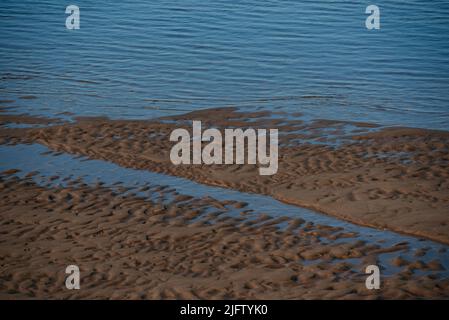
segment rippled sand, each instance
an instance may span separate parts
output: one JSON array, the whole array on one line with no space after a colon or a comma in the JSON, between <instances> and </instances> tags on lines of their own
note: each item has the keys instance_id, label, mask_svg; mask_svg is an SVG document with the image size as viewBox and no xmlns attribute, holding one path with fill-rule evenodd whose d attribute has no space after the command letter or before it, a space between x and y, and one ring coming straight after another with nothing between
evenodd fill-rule
<instances>
[{"instance_id":1,"label":"rippled sand","mask_svg":"<svg viewBox=\"0 0 449 320\"><path fill-rule=\"evenodd\" d=\"M75 123L32 129L0 129L0 143L38 142L54 150L77 154L114 162L125 167L149 170L187 178L201 183L268 195L282 201L316 210L355 223L419 236L449 244L449 144L449 132L407 128L383 128L372 124L319 120L308 122L293 120L267 112L243 113L231 108L221 108L194 112L179 116L169 117L156 121L114 121L103 118L81 118ZM191 131L191 120L201 120L204 127L226 128L231 127L278 128L280 134L279 167L278 174L271 176L260 176L255 165L173 165L168 157L173 143L168 140L172 129L183 127Z\"/></svg>"},{"instance_id":2,"label":"rippled sand","mask_svg":"<svg viewBox=\"0 0 449 320\"><path fill-rule=\"evenodd\" d=\"M0 184L1 195L0 240L1 263L0 276L0 297L8 299L19 298L62 298L163 299L246 299L250 298L297 299L443 298L449 295L449 280L438 279L430 273L424 277L413 273L417 270L438 270L438 264L401 261L401 271L393 276L382 278L382 290L367 290L365 286L366 276L362 270L355 270L350 258L362 257L365 263L375 263L379 253L402 251L407 244L400 244L384 249L358 241L341 244L327 244L325 240L352 237L339 228L311 223L298 219L280 219L289 225L283 230L277 229L280 220L261 215L257 220L227 217L224 213L229 204L211 199L201 199L179 196L169 204L163 205L137 197L121 195L107 188L95 187L74 183L71 187L46 189L37 185L29 179L20 179L10 176L11 172L2 173ZM81 277L81 290L68 290L64 287L67 263L80 265ZM215 211L198 220L194 219L211 206Z\"/></svg>"},{"instance_id":3,"label":"rippled sand","mask_svg":"<svg viewBox=\"0 0 449 320\"><path fill-rule=\"evenodd\" d=\"M449 280L437 274L443 267L438 259L423 261L426 249L415 251L405 242L386 247L362 241L356 235L342 228L284 216L272 217L257 211L255 220L246 215L244 203L189 196L179 194L163 202L127 193L125 188L86 184L78 177L69 178L65 186L38 184L32 178L36 173L30 171L19 179L13 167L0 175L0 237L1 267L0 298L54 298L173 299L179 298L208 299L241 299L250 298L297 299L448 298ZM372 124L317 120L308 122L266 112L244 113L231 108L195 112L180 116L148 121L113 121L106 118L82 118L73 123L61 124L52 119L12 116L1 116L0 144L39 143L53 150L113 162L123 167L142 169L183 177L206 184L269 195L286 202L307 207L357 223L422 236L448 244L448 145L446 132L404 128L385 128ZM190 120L201 120L205 125L220 128L231 127L278 128L281 134L279 173L273 176L260 176L256 166L173 166L169 159L170 143L168 137L172 129L180 127L190 128ZM392 253L391 264L398 269L393 274L382 278L381 290L366 290L364 267L369 264L378 264L380 255ZM64 288L65 268L69 263L81 266L82 290L70 291ZM50 125L46 127L16 128L14 123ZM230 207L240 209L240 216L227 215ZM167 195L169 191L161 187L158 192Z\"/></svg>"}]
</instances>

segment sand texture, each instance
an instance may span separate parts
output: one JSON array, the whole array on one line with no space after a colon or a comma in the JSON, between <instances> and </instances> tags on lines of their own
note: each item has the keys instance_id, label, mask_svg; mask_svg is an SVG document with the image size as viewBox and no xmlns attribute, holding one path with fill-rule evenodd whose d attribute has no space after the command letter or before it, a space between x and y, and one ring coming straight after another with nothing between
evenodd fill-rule
<instances>
[{"instance_id":1,"label":"sand texture","mask_svg":"<svg viewBox=\"0 0 449 320\"><path fill-rule=\"evenodd\" d=\"M449 132L407 128L383 128L374 124L321 120L309 121L289 120L287 115L278 115L267 112L239 112L233 108L221 108L193 112L184 115L149 121L109 120L105 118L81 118L75 123L28 129L0 129L0 143L40 143L54 150L115 162L121 166L154 171L187 178L205 184L268 195L285 202L313 209L354 223L423 237L449 244L449 148ZM175 144L169 141L169 135L173 129L181 127L191 130L191 120L202 120L204 128L215 127L220 129L232 127L250 128L278 128L280 133L279 168L278 173L272 176L260 176L256 165L172 165L169 156L170 148Z\"/></svg>"},{"instance_id":2,"label":"sand texture","mask_svg":"<svg viewBox=\"0 0 449 320\"><path fill-rule=\"evenodd\" d=\"M0 183L0 299L46 298L51 299L308 299L448 298L449 280L438 279L430 274L423 276L415 274L416 270L432 270L438 266L437 262L427 263L398 260L401 271L393 276L383 278L381 290L367 290L364 283L366 278L361 266L354 266L350 259L356 257L362 258L363 264L375 263L380 253L406 250L407 244L400 243L385 249L356 240L341 244L329 244L321 241L352 237L343 230L296 219L282 218L289 226L282 231L275 227L280 219L261 215L259 219L250 221L244 217L234 218L226 216L226 204L213 199L185 197L181 195L170 203L163 205L137 197L121 195L115 191L101 186L93 187L80 183L63 188L45 188L37 185L29 178L21 179L11 176L12 171L1 174ZM65 268L69 263L79 265L81 273L81 290L67 290L64 286ZM211 206L220 209L196 219L205 210Z\"/></svg>"}]
</instances>

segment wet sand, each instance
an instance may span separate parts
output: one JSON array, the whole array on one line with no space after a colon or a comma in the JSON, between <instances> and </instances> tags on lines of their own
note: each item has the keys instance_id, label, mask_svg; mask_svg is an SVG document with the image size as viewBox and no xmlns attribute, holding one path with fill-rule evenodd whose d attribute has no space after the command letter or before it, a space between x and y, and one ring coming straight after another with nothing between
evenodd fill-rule
<instances>
[{"instance_id":1,"label":"wet sand","mask_svg":"<svg viewBox=\"0 0 449 320\"><path fill-rule=\"evenodd\" d=\"M257 211L251 220L245 213L246 203L220 201L207 197L193 197L180 194L166 202L127 193L127 189L84 183L81 177L71 177L64 186L36 182L33 178L37 173L31 171L19 178L13 167L0 174L0 298L9 299L21 298L80 299L102 298L125 299L383 299L449 298L449 278L438 276L443 267L438 259L423 261L426 249L413 251L406 242L385 247L359 240L357 236L341 228L283 216L272 217ZM187 178L204 184L267 195L285 202L309 208L359 224L425 237L443 243L449 243L448 210L448 132L406 128L384 128L374 124L319 120L289 120L288 115L265 112L246 113L226 108L200 111L178 116L146 121L112 120L105 118L81 118L62 124L52 119L25 117L23 123L50 126L21 128L8 125L21 123L21 116L0 115L0 144L40 143L53 150L112 162L124 167L142 169ZM278 175L260 176L255 165L213 166L173 166L168 158L172 144L168 138L173 129L181 127L191 130L191 120L201 120L206 127L278 128L280 133L280 154ZM381 290L366 290L364 266L379 263L380 254L392 253L391 263L397 270L393 275L382 277ZM82 291L69 291L64 288L65 266L75 263L81 267ZM229 205L242 210L240 216L228 216ZM168 193L162 186L159 192Z\"/></svg>"},{"instance_id":2,"label":"wet sand","mask_svg":"<svg viewBox=\"0 0 449 320\"><path fill-rule=\"evenodd\" d=\"M43 128L22 129L18 128L0 129L0 143L40 143L54 150L115 162L121 166L158 172L186 178L206 184L267 195L279 200L331 215L357 224L419 236L448 244L449 240L449 139L449 132L407 128L383 128L375 124L320 120L311 121L289 120L287 115L264 112L239 112L233 108L222 108L192 112L187 114L149 121L109 120L105 118L80 118L75 122ZM168 141L172 129L181 127L191 130L191 120L201 120L204 127L227 128L278 128L280 133L279 167L278 174L271 176L260 176L256 165L173 165L168 157L173 142Z\"/></svg>"},{"instance_id":3,"label":"wet sand","mask_svg":"<svg viewBox=\"0 0 449 320\"><path fill-rule=\"evenodd\" d=\"M401 269L396 275L382 278L381 290L367 290L365 286L366 274L351 264L351 258L362 257L365 264L376 263L378 255L384 252L398 252L407 246L400 243L385 249L358 241L341 244L330 244L323 240L347 238L342 230L330 226L318 225L298 219L284 218L289 226L282 230L276 227L280 220L262 215L257 220L248 220L244 216L231 218L225 214L226 203L212 199L185 197L181 195L165 206L141 197L123 195L103 186L92 187L82 183L70 183L70 187L50 188L41 187L28 178L20 179L13 176L14 170L2 173L0 183L1 196L0 207L0 250L1 254L0 283L0 299L32 298L69 299L298 299L374 299L447 298L449 293L449 280L439 278L431 273L420 276L415 270L437 270L439 264L402 260L395 262ZM68 290L63 287L67 263L79 265L81 273L81 290ZM195 219L211 206L218 209L199 219Z\"/></svg>"}]
</instances>

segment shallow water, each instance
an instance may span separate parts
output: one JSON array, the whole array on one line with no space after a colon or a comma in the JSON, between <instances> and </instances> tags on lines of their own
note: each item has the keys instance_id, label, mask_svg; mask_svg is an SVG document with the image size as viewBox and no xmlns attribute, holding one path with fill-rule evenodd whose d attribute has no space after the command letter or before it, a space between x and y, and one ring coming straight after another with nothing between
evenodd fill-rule
<instances>
[{"instance_id":1,"label":"shallow water","mask_svg":"<svg viewBox=\"0 0 449 320\"><path fill-rule=\"evenodd\" d=\"M399 255L410 261L422 260L426 262L438 259L444 267L444 271L436 272L443 277L449 277L449 246L388 231L359 226L299 207L285 204L266 196L240 192L222 188L206 186L185 179L147 171L124 168L112 163L99 160L91 160L84 157L77 157L63 153L54 153L42 145L34 144L32 145L18 145L12 146L0 145L0 171L11 169L17 169L22 170L15 175L22 177L32 171L40 172L32 178L38 183L45 186L66 186L69 181L73 181L81 177L83 183L94 185L100 182L112 189L122 187L127 188L126 193L135 194L157 202L170 202L177 193L200 198L209 197L222 201L229 200L239 201L249 203L241 210L228 205L226 214L236 217L241 217L241 211L253 210L244 217L248 219L254 219L261 214L266 214L273 217L284 217L301 218L316 225L320 224L344 228L343 232L356 232L357 236L350 238L343 238L333 241L321 239L321 243L333 243L350 242L361 240L387 248L400 243L407 242L410 250L379 254L379 264L384 268L383 275L390 275L400 270L389 263L391 259ZM420 258L414 257L414 253L421 248L428 248L427 253ZM279 223L279 230L286 228L285 223ZM164 194L159 192L161 185L166 187ZM360 259L352 259L354 264L360 263ZM310 264L319 263L319 260L307 262ZM140 191L144 187L151 187L147 190ZM203 217L210 212L203 212Z\"/></svg>"},{"instance_id":2,"label":"shallow water","mask_svg":"<svg viewBox=\"0 0 449 320\"><path fill-rule=\"evenodd\" d=\"M69 111L77 115L105 115L115 118L132 118L153 117L202 108L233 105L252 110L259 108L305 113L309 117L317 118L368 121L391 125L405 125L429 128L448 129L449 117L449 1L391 0L375 0L381 11L381 30L368 31L365 27L365 7L372 2L360 1L216 1L183 0L155 1L136 0L128 1L76 1L81 11L81 29L69 31L65 27L65 3L56 0L36 1L1 0L0 5L0 100L14 100L0 105L16 106L16 111L49 116Z\"/></svg>"}]
</instances>

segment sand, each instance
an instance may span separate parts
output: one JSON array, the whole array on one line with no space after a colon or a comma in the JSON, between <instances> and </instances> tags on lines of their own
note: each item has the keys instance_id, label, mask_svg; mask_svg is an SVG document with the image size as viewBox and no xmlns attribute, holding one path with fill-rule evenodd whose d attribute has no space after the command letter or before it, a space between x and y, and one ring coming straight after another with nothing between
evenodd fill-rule
<instances>
[{"instance_id":1,"label":"sand","mask_svg":"<svg viewBox=\"0 0 449 320\"><path fill-rule=\"evenodd\" d=\"M14 176L11 170L0 175L0 299L260 299L376 299L447 298L449 293L449 280L438 279L430 274L422 277L413 270L429 270L432 266L400 261L401 272L389 277L382 277L381 290L366 290L363 266L354 266L349 259L360 256L365 263L374 262L383 251L396 252L407 247L404 243L385 249L358 241L350 241L344 244L328 244L321 242L330 237L337 239L345 237L344 230L285 217L280 220L288 222L289 227L283 230L276 228L279 219L261 215L259 219L251 221L243 217L233 218L226 215L226 209L195 219L210 206L225 208L226 204L210 198L199 199L181 196L165 205L134 196L125 196L103 186L93 187L80 183L65 187L46 188L36 185L30 178L20 179ZM65 267L70 264L79 265L81 274L81 290L67 290L65 286Z\"/></svg>"},{"instance_id":2,"label":"sand","mask_svg":"<svg viewBox=\"0 0 449 320\"><path fill-rule=\"evenodd\" d=\"M149 170L182 177L206 184L267 195L282 201L319 211L357 224L419 236L448 244L449 240L449 139L449 132L409 128L383 128L376 124L323 120L307 121L289 120L287 115L264 112L240 112L233 108L203 110L157 120L141 121L109 120L105 118L81 118L75 123L28 129L0 129L0 143L40 143L54 150L77 154L114 162L125 167ZM173 142L168 141L172 129L183 127L191 131L191 120L201 120L204 127L278 128L280 133L279 169L277 174L272 176L260 176L255 165L173 165L168 157Z\"/></svg>"},{"instance_id":3,"label":"sand","mask_svg":"<svg viewBox=\"0 0 449 320\"><path fill-rule=\"evenodd\" d=\"M343 229L279 215L275 218L259 213L256 220L228 215L227 203L209 198L195 198L179 195L168 203L155 202L100 185L86 185L76 176L66 187L39 185L32 179L34 172L19 180L13 167L0 175L0 299L33 298L64 299L388 299L449 298L449 279L441 279L435 274L443 268L439 260L422 262L426 249L416 250L413 259L402 257L412 249L404 242L386 248L360 241L356 235ZM78 118L75 122L61 124L60 120L20 116L0 114L0 144L40 143L54 150L113 162L125 167L148 170L187 178L205 184L268 195L285 202L309 208L359 224L415 235L449 244L448 207L448 132L408 128L384 128L375 124L322 120L308 121L268 112L240 112L230 107L193 112L183 115L152 120L111 120L107 118ZM278 175L260 177L256 165L209 166L203 165L173 166L168 158L172 144L167 137L177 127L191 128L191 120L202 120L204 127L278 128L280 133L280 154ZM397 254L389 262L399 270L394 275L382 278L381 290L366 290L364 267L369 264L376 264L383 253ZM70 264L80 265L82 290L67 290L64 285L65 267ZM4 126L12 123L47 124L47 127L15 128ZM235 202L233 207L244 209L246 204ZM287 223L286 229L279 229L279 223ZM363 262L355 264L354 257Z\"/></svg>"}]
</instances>

